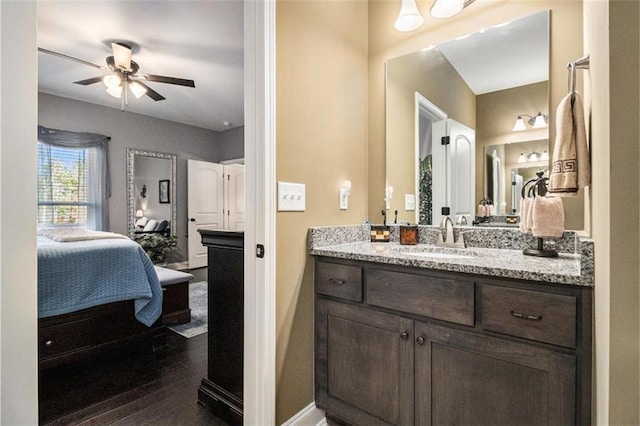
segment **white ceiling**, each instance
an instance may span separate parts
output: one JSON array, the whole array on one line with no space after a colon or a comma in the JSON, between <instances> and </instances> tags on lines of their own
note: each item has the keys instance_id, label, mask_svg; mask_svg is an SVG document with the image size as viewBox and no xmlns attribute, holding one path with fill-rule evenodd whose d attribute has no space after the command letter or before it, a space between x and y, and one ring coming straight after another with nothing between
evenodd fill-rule
<instances>
[{"instance_id":1,"label":"white ceiling","mask_svg":"<svg viewBox=\"0 0 640 426\"><path fill-rule=\"evenodd\" d=\"M167 99L156 102L147 96L138 99L129 95L128 111L222 132L244 124L243 101L243 11L242 0L172 0L134 1L38 0L38 47L54 51L106 67L105 58L111 54L110 41L125 41L133 45L133 59L140 67L140 72L195 80L195 88L152 82L145 83ZM107 72L89 66L43 53L38 53L39 90L43 92L120 109L121 101L108 95L102 82L83 87L72 82L102 75ZM229 121L231 126L224 126L223 121Z\"/></svg>"},{"instance_id":2,"label":"white ceiling","mask_svg":"<svg viewBox=\"0 0 640 426\"><path fill-rule=\"evenodd\" d=\"M476 95L502 90L548 80L549 66L549 46L548 11L542 11L526 17L518 19L462 37L442 43L438 47Z\"/></svg>"}]
</instances>

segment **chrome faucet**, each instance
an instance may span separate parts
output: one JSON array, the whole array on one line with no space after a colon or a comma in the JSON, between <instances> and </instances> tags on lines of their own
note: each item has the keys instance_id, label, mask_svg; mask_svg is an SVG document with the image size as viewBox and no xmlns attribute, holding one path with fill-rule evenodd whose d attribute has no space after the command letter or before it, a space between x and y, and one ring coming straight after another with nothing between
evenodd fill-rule
<instances>
[{"instance_id":1,"label":"chrome faucet","mask_svg":"<svg viewBox=\"0 0 640 426\"><path fill-rule=\"evenodd\" d=\"M441 227L444 232L447 238L443 240L443 233L441 232L438 233L438 238L435 245L446 247L459 248L467 248L464 239L464 234L461 232L459 232L458 240L455 241L453 229L453 222L449 216L445 216L442 222Z\"/></svg>"}]
</instances>

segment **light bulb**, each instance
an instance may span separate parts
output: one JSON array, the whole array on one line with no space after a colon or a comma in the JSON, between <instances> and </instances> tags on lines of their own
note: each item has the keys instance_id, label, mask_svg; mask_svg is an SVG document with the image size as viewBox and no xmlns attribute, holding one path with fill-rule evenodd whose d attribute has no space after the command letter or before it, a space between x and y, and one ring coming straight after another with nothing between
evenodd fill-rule
<instances>
[{"instance_id":1,"label":"light bulb","mask_svg":"<svg viewBox=\"0 0 640 426\"><path fill-rule=\"evenodd\" d=\"M549 155L547 151L546 150L541 154L540 159L542 161L548 161L549 159Z\"/></svg>"},{"instance_id":2,"label":"light bulb","mask_svg":"<svg viewBox=\"0 0 640 426\"><path fill-rule=\"evenodd\" d=\"M122 94L122 86L118 86L116 87L108 87L106 88L106 92L110 95L116 98L120 98Z\"/></svg>"},{"instance_id":3,"label":"light bulb","mask_svg":"<svg viewBox=\"0 0 640 426\"><path fill-rule=\"evenodd\" d=\"M523 153L521 153L518 159L518 163L523 163L527 161L527 160Z\"/></svg>"},{"instance_id":4,"label":"light bulb","mask_svg":"<svg viewBox=\"0 0 640 426\"><path fill-rule=\"evenodd\" d=\"M543 128L547 126L547 124L544 116L540 113L538 113L538 114L535 118L534 122L532 126L534 128Z\"/></svg>"},{"instance_id":5,"label":"light bulb","mask_svg":"<svg viewBox=\"0 0 640 426\"><path fill-rule=\"evenodd\" d=\"M524 121L521 116L518 116L514 125L512 131L521 131L526 130L526 127Z\"/></svg>"},{"instance_id":6,"label":"light bulb","mask_svg":"<svg viewBox=\"0 0 640 426\"><path fill-rule=\"evenodd\" d=\"M394 26L398 31L405 32L412 31L420 27L424 23L424 19L419 12L416 5L415 0L402 0L400 12Z\"/></svg>"},{"instance_id":7,"label":"light bulb","mask_svg":"<svg viewBox=\"0 0 640 426\"><path fill-rule=\"evenodd\" d=\"M536 152L532 152L529 156L529 161L533 162L538 161L538 154Z\"/></svg>"},{"instance_id":8,"label":"light bulb","mask_svg":"<svg viewBox=\"0 0 640 426\"><path fill-rule=\"evenodd\" d=\"M138 82L137 81L133 81L128 84L128 86L136 98L139 98L145 95L147 91L147 89Z\"/></svg>"},{"instance_id":9,"label":"light bulb","mask_svg":"<svg viewBox=\"0 0 640 426\"><path fill-rule=\"evenodd\" d=\"M103 77L103 82L107 88L115 88L121 85L122 80L118 74L108 74Z\"/></svg>"},{"instance_id":10,"label":"light bulb","mask_svg":"<svg viewBox=\"0 0 640 426\"><path fill-rule=\"evenodd\" d=\"M433 17L442 19L451 17L456 15L462 11L464 6L464 0L435 0L435 1L431 8L430 12Z\"/></svg>"}]
</instances>

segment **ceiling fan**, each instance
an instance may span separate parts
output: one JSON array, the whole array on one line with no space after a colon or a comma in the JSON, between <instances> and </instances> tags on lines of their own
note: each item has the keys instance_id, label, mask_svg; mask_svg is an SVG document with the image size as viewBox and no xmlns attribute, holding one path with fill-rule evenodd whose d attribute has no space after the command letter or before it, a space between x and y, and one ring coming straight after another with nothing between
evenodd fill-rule
<instances>
[{"instance_id":1,"label":"ceiling fan","mask_svg":"<svg viewBox=\"0 0 640 426\"><path fill-rule=\"evenodd\" d=\"M122 99L122 111L128 104L128 89L137 98L147 95L155 101L160 101L166 98L149 87L141 80L191 87L196 87L193 80L142 73L139 73L139 65L132 58L132 51L130 46L124 43L111 42L113 55L106 58L107 67L99 65L67 55L38 47L38 51L58 57L70 60L106 71L108 74L74 82L75 84L86 85L97 83L102 81L106 87L107 93L114 97Z\"/></svg>"}]
</instances>

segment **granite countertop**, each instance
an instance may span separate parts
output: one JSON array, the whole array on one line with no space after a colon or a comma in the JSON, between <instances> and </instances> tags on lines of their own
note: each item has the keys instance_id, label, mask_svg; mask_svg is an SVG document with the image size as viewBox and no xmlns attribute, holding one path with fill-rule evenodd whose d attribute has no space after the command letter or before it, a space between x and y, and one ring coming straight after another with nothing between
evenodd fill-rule
<instances>
[{"instance_id":1,"label":"granite countertop","mask_svg":"<svg viewBox=\"0 0 640 426\"><path fill-rule=\"evenodd\" d=\"M337 240L332 238L327 232L328 228L312 228L310 232L309 253L312 255L407 266L499 277L563 284L585 286L593 286L593 242L581 242L576 236L574 245L564 251L560 250L559 256L555 258L546 258L523 255L521 247L514 248L514 243L503 248L485 247L452 248L440 247L433 244L403 245L396 241L371 243L367 238L369 233L356 228L338 227L335 229L344 237ZM567 236L564 240L569 240L574 236ZM501 230L497 232L509 232ZM499 238L505 239L504 235Z\"/></svg>"}]
</instances>

